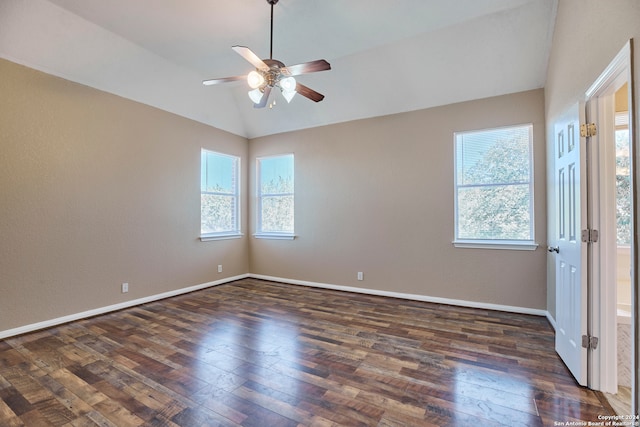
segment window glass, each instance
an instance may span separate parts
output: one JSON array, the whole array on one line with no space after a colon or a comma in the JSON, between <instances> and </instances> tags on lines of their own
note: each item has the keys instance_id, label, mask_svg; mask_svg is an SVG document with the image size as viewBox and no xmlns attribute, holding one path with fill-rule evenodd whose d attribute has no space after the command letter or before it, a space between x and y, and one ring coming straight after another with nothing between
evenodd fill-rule
<instances>
[{"instance_id":1,"label":"window glass","mask_svg":"<svg viewBox=\"0 0 640 427\"><path fill-rule=\"evenodd\" d=\"M257 159L258 195L258 219L257 230L258 234L293 235L294 231L294 154L283 155L259 158Z\"/></svg>"},{"instance_id":2,"label":"window glass","mask_svg":"<svg viewBox=\"0 0 640 427\"><path fill-rule=\"evenodd\" d=\"M222 154L202 149L201 155L201 237L207 237L226 236L240 233L239 220L239 157Z\"/></svg>"},{"instance_id":3,"label":"window glass","mask_svg":"<svg viewBox=\"0 0 640 427\"><path fill-rule=\"evenodd\" d=\"M632 204L631 199L630 152L629 136L628 117L628 112L616 113L615 125L616 157L616 198L617 242L618 246L630 246L631 242L631 226L632 222L631 211Z\"/></svg>"},{"instance_id":4,"label":"window glass","mask_svg":"<svg viewBox=\"0 0 640 427\"><path fill-rule=\"evenodd\" d=\"M525 125L494 129L455 133L455 201L456 205L455 236L456 241L534 241L533 219L532 134L532 125Z\"/></svg>"}]
</instances>

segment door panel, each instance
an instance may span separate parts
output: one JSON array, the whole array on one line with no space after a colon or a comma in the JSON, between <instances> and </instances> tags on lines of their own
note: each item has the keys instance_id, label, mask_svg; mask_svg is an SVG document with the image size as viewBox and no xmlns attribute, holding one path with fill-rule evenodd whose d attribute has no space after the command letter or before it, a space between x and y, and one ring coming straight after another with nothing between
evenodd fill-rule
<instances>
[{"instance_id":1,"label":"door panel","mask_svg":"<svg viewBox=\"0 0 640 427\"><path fill-rule=\"evenodd\" d=\"M556 211L556 243L557 251L554 257L556 276L556 351L579 383L587 386L587 350L582 347L582 335L587 334L587 322L586 243L581 242L580 229L586 222L586 186L582 179L585 172L585 154L579 135L580 119L584 117L584 106L577 104L555 123L555 160L554 164L557 181L554 187L557 199Z\"/></svg>"}]
</instances>

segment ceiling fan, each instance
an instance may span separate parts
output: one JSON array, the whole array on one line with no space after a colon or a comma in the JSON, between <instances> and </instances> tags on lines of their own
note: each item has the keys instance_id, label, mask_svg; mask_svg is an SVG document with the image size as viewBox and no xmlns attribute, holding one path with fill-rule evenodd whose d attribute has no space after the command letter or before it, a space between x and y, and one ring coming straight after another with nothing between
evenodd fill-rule
<instances>
[{"instance_id":1,"label":"ceiling fan","mask_svg":"<svg viewBox=\"0 0 640 427\"><path fill-rule=\"evenodd\" d=\"M294 65L286 66L281 61L273 59L272 55L273 49L273 7L280 0L266 0L271 6L270 59L261 59L246 46L235 46L231 48L256 68L247 75L205 80L203 81L203 85L213 85L246 79L250 87L249 96L254 103L254 108L262 108L266 106L271 92L273 88L279 88L288 103L297 93L313 101L318 102L323 100L325 96L297 82L293 76L332 69L330 65L326 60L322 59Z\"/></svg>"}]
</instances>

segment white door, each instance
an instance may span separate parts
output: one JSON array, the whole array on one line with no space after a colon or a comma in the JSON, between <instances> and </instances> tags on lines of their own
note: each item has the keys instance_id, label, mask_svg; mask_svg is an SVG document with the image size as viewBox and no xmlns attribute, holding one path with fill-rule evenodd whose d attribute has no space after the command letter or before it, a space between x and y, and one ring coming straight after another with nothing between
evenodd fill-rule
<instances>
[{"instance_id":1,"label":"white door","mask_svg":"<svg viewBox=\"0 0 640 427\"><path fill-rule=\"evenodd\" d=\"M550 246L549 250L554 251L556 278L556 350L579 384L587 386L587 349L582 347L582 336L587 334L587 244L582 242L581 229L586 227L586 186L585 178L586 155L585 138L580 138L580 122L584 123L584 104L577 104L564 114L554 125L555 133L555 177L556 217L555 246Z\"/></svg>"}]
</instances>

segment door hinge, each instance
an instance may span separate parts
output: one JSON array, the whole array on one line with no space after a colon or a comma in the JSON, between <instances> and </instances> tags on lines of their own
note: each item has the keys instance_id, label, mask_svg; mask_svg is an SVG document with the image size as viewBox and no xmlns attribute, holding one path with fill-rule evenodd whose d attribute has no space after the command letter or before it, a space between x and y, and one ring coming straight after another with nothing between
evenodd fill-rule
<instances>
[{"instance_id":1,"label":"door hinge","mask_svg":"<svg viewBox=\"0 0 640 427\"><path fill-rule=\"evenodd\" d=\"M591 349L595 350L597 348L599 339L596 337L591 336L587 335L582 335L582 347L587 349Z\"/></svg>"},{"instance_id":2,"label":"door hinge","mask_svg":"<svg viewBox=\"0 0 640 427\"><path fill-rule=\"evenodd\" d=\"M594 243L598 242L599 237L599 233L598 230L594 229L586 229L581 231L581 238L582 242L589 243Z\"/></svg>"},{"instance_id":3,"label":"door hinge","mask_svg":"<svg viewBox=\"0 0 640 427\"><path fill-rule=\"evenodd\" d=\"M589 123L587 124L581 124L580 129L580 136L583 137L592 137L597 135L597 127L595 123Z\"/></svg>"}]
</instances>

